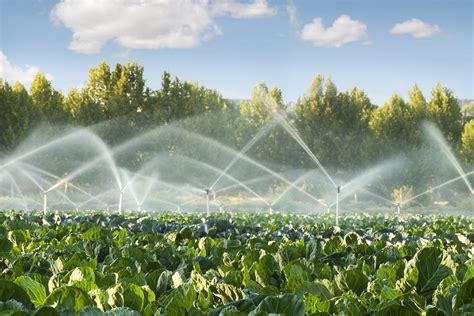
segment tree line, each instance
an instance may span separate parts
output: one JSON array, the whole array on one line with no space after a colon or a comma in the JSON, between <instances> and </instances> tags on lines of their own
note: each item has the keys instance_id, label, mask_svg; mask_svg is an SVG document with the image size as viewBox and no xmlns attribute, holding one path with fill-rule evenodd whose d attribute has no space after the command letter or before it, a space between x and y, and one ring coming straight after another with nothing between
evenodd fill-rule
<instances>
[{"instance_id":1,"label":"tree line","mask_svg":"<svg viewBox=\"0 0 474 316\"><path fill-rule=\"evenodd\" d=\"M427 120L436 124L457 154L467 164L474 163L474 120L468 121L463 113L453 92L439 84L434 86L428 99L416 85L409 91L407 100L395 93L381 106L375 106L363 91L355 87L348 91L339 91L330 79L317 75L309 86L306 93L293 104L284 104L282 91L277 87L269 87L263 83L256 85L252 90L250 99L236 103L223 97L220 93L197 84L171 77L169 72L163 72L161 87L155 90L146 86L143 67L136 63L118 64L112 69L107 63L103 62L90 70L88 79L82 89L73 88L65 96L53 86L43 73L37 73L28 92L20 82L10 83L0 80L0 152L9 153L38 125L62 126L66 125L95 126L110 125L108 131L100 136L111 145L117 144L132 136L155 127L168 124L175 124L184 128L191 126L197 131L238 149L245 145L251 137L274 119L275 113L286 111L288 119L321 162L332 167L337 174L362 168L391 155L412 152L423 147L422 122ZM256 144L252 153L256 158L289 167L310 168L315 166L301 152L301 147L278 125L265 135L265 141Z\"/></svg>"}]
</instances>

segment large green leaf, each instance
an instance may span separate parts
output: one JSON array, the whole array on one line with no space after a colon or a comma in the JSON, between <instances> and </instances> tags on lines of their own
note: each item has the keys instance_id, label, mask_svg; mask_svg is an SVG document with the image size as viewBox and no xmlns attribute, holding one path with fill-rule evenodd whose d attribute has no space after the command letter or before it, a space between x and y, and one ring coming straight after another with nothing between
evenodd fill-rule
<instances>
[{"instance_id":1,"label":"large green leaf","mask_svg":"<svg viewBox=\"0 0 474 316\"><path fill-rule=\"evenodd\" d=\"M291 294L284 294L286 295L275 296L271 296L267 297L258 305L256 309L252 311L249 315L259 315L259 313L278 314L284 316L292 316L305 315L305 311L306 307L304 302L301 297Z\"/></svg>"},{"instance_id":2,"label":"large green leaf","mask_svg":"<svg viewBox=\"0 0 474 316\"><path fill-rule=\"evenodd\" d=\"M0 301L5 302L9 300L15 300L21 303L28 308L32 308L33 306L32 302L27 293L23 288L13 282L8 280L4 280L0 279Z\"/></svg>"},{"instance_id":3,"label":"large green leaf","mask_svg":"<svg viewBox=\"0 0 474 316\"><path fill-rule=\"evenodd\" d=\"M344 271L337 275L336 279L337 283L341 289L349 289L358 295L359 295L368 288L367 287L369 281L367 277L362 271L362 270L358 268L355 268Z\"/></svg>"},{"instance_id":4,"label":"large green leaf","mask_svg":"<svg viewBox=\"0 0 474 316\"><path fill-rule=\"evenodd\" d=\"M176 316L185 315L191 308L195 299L195 290L192 283L185 283L170 292L167 296L163 298L161 302L164 307L162 308L161 312L165 315Z\"/></svg>"},{"instance_id":5,"label":"large green leaf","mask_svg":"<svg viewBox=\"0 0 474 316\"><path fill-rule=\"evenodd\" d=\"M462 284L456 296L455 307L456 308L460 308L462 305L467 304L474 304L474 278L471 278Z\"/></svg>"},{"instance_id":6,"label":"large green leaf","mask_svg":"<svg viewBox=\"0 0 474 316\"><path fill-rule=\"evenodd\" d=\"M89 296L86 292L79 288L70 286L65 286L67 287L62 287L55 290L48 296L46 300L45 305L49 305L58 308L70 311L71 312L76 312L87 306L94 306L93 302Z\"/></svg>"},{"instance_id":7,"label":"large green leaf","mask_svg":"<svg viewBox=\"0 0 474 316\"><path fill-rule=\"evenodd\" d=\"M312 282L308 281L306 281L301 284L299 288L297 289L296 294L300 296L304 296L304 294L309 293L317 296L320 298L327 300L331 299L333 296L326 286L320 282L316 281Z\"/></svg>"},{"instance_id":8,"label":"large green leaf","mask_svg":"<svg viewBox=\"0 0 474 316\"><path fill-rule=\"evenodd\" d=\"M441 249L433 247L428 247L420 250L415 256L415 265L418 272L418 279L416 285L417 292L427 298L430 298L440 282L445 278L453 273L454 264L447 252Z\"/></svg>"},{"instance_id":9,"label":"large green leaf","mask_svg":"<svg viewBox=\"0 0 474 316\"><path fill-rule=\"evenodd\" d=\"M35 306L39 306L43 305L45 301L47 296L45 287L40 283L27 276L21 276L16 278L14 282L24 289L28 295L31 301Z\"/></svg>"},{"instance_id":10,"label":"large green leaf","mask_svg":"<svg viewBox=\"0 0 474 316\"><path fill-rule=\"evenodd\" d=\"M110 307L114 308L119 307L129 307L135 310L142 311L145 300L145 295L143 291L139 286L135 284L125 283L120 283L108 289L107 290L107 303Z\"/></svg>"}]
</instances>

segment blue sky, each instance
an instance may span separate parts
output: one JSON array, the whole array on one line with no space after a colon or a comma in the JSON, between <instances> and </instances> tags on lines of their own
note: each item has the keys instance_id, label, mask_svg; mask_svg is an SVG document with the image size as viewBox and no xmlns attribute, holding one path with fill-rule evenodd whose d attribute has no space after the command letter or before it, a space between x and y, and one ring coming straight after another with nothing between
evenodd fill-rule
<instances>
[{"instance_id":1,"label":"blue sky","mask_svg":"<svg viewBox=\"0 0 474 316\"><path fill-rule=\"evenodd\" d=\"M130 8L131 0L103 1L1 0L1 27L2 75L10 81L18 79L28 85L33 73L39 69L51 76L54 86L66 93L69 88L82 85L86 81L89 68L104 60L112 64L136 60L144 67L148 87L159 88L162 72L167 70L181 79L193 81L218 90L227 98L249 98L251 88L258 82L278 85L283 91L285 100L293 101L304 94L313 77L318 73L331 77L341 91L356 86L365 90L374 103L381 104L393 93L401 93L404 97L415 81L428 96L433 85L438 81L452 90L460 98L474 99L474 78L473 0L435 1L422 0L404 1L344 1L324 0L308 1L222 0L204 1L182 0L157 5L155 0L142 0L140 8ZM290 19L288 8L297 13L297 18Z\"/></svg>"}]
</instances>

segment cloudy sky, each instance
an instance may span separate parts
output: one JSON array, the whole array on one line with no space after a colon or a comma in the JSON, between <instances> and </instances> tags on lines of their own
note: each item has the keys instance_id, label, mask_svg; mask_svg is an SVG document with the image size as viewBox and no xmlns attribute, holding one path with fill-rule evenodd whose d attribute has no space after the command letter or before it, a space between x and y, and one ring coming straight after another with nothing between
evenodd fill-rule
<instances>
[{"instance_id":1,"label":"cloudy sky","mask_svg":"<svg viewBox=\"0 0 474 316\"><path fill-rule=\"evenodd\" d=\"M136 60L144 67L148 86L158 89L164 69L183 79L197 82L220 91L227 98L248 98L251 88L259 81L282 88L286 101L293 101L303 94L316 73L331 77L341 91L356 85L365 90L374 102L381 104L394 92L405 94L415 82L428 94L432 86L438 81L452 89L459 98L474 98L474 54L473 23L473 0L276 0L0 0L1 17L0 76L12 82L18 80L27 85L38 70L46 73L56 87L66 93L69 88L82 85L87 78L89 68L104 60L112 64Z\"/></svg>"}]
</instances>

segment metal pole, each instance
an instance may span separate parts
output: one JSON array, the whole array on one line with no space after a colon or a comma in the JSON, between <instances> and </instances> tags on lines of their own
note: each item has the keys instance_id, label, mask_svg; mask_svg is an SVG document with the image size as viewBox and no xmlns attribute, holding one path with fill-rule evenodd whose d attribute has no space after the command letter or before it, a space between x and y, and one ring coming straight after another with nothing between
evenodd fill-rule
<instances>
[{"instance_id":1,"label":"metal pole","mask_svg":"<svg viewBox=\"0 0 474 316\"><path fill-rule=\"evenodd\" d=\"M339 200L340 190L340 186L337 187L336 202L336 226L339 226Z\"/></svg>"},{"instance_id":2,"label":"metal pole","mask_svg":"<svg viewBox=\"0 0 474 316\"><path fill-rule=\"evenodd\" d=\"M123 193L124 192L120 191L119 198L118 211L120 212L122 211L122 207Z\"/></svg>"},{"instance_id":3,"label":"metal pole","mask_svg":"<svg viewBox=\"0 0 474 316\"><path fill-rule=\"evenodd\" d=\"M400 200L398 208L398 214L400 214L400 209L402 205L403 201L402 188L400 188L399 194Z\"/></svg>"},{"instance_id":4,"label":"metal pole","mask_svg":"<svg viewBox=\"0 0 474 316\"><path fill-rule=\"evenodd\" d=\"M205 190L206 194L206 212L208 218L210 215L209 199L210 190L208 189Z\"/></svg>"},{"instance_id":5,"label":"metal pole","mask_svg":"<svg viewBox=\"0 0 474 316\"><path fill-rule=\"evenodd\" d=\"M47 191L44 191L43 194L43 211L46 211L47 209Z\"/></svg>"}]
</instances>

